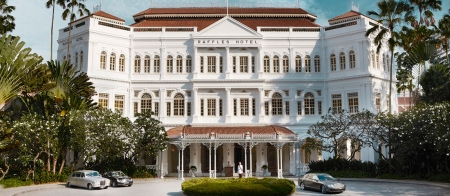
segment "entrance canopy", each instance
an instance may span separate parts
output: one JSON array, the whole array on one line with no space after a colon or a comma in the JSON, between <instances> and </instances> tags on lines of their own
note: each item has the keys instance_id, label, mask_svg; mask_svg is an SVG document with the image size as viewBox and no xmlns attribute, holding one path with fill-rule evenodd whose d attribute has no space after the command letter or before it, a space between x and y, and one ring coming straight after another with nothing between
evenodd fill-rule
<instances>
[{"instance_id":1,"label":"entrance canopy","mask_svg":"<svg viewBox=\"0 0 450 196\"><path fill-rule=\"evenodd\" d=\"M293 132L287 128L273 125L268 126L240 126L232 127L234 126L220 127L221 126L213 127L204 127L182 126L176 127L171 129L167 131L168 136L170 140L170 143L184 142L195 143L200 143L211 142L211 140L218 141L235 143L247 141L251 140L257 142L298 142L298 135Z\"/></svg>"}]
</instances>

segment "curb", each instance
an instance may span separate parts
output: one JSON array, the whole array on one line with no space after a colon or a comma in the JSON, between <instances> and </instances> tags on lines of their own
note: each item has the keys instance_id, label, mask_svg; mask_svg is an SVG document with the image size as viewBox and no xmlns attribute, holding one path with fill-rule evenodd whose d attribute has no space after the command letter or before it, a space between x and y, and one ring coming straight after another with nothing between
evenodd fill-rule
<instances>
[{"instance_id":1,"label":"curb","mask_svg":"<svg viewBox=\"0 0 450 196\"><path fill-rule=\"evenodd\" d=\"M343 181L354 181L373 182L379 182L394 183L407 184L411 184L426 185L437 186L446 188L450 188L450 184L449 183L431 182L427 181L411 180L403 180L385 179L379 179L373 178L375 179L367 178L340 178L342 182Z\"/></svg>"}]
</instances>

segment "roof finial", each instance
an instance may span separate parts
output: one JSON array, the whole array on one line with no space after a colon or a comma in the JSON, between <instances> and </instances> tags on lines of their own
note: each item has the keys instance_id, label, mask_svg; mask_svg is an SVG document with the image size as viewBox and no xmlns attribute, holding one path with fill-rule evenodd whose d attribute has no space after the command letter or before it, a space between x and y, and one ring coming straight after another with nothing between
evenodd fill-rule
<instances>
[{"instance_id":1,"label":"roof finial","mask_svg":"<svg viewBox=\"0 0 450 196\"><path fill-rule=\"evenodd\" d=\"M354 4L353 0L352 3L351 8L352 6L351 10L354 11L359 12L359 5L355 4Z\"/></svg>"}]
</instances>

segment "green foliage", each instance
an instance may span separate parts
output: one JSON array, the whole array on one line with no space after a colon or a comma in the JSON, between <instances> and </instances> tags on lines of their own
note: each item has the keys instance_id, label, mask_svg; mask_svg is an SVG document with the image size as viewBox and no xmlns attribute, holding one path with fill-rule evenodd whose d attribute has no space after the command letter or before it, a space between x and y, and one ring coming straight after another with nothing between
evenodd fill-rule
<instances>
[{"instance_id":1,"label":"green foliage","mask_svg":"<svg viewBox=\"0 0 450 196\"><path fill-rule=\"evenodd\" d=\"M420 84L423 88L424 93L422 99L423 100L428 103L438 103L446 101L450 101L450 70L448 66L440 64L430 66L421 79Z\"/></svg>"},{"instance_id":2,"label":"green foliage","mask_svg":"<svg viewBox=\"0 0 450 196\"><path fill-rule=\"evenodd\" d=\"M1 181L0 180L0 184L2 184L4 188L10 188L24 186L28 186L33 185L33 181L31 180L27 180L27 181L16 178L12 178L8 179L5 179Z\"/></svg>"},{"instance_id":3,"label":"green foliage","mask_svg":"<svg viewBox=\"0 0 450 196\"><path fill-rule=\"evenodd\" d=\"M70 175L70 171L69 170L65 170L60 174L54 174L51 172L43 170L38 170L40 171L35 172L33 181L35 185L36 184L41 184L57 182L65 182L65 179L66 181L68 175Z\"/></svg>"},{"instance_id":4,"label":"green foliage","mask_svg":"<svg viewBox=\"0 0 450 196\"><path fill-rule=\"evenodd\" d=\"M0 16L0 21L1 25L0 26L0 34L4 34L8 32L12 32L15 28L15 22L14 24L15 19L10 13L15 10L15 6L10 6L7 4L7 0L0 0L0 13L2 13Z\"/></svg>"},{"instance_id":5,"label":"green foliage","mask_svg":"<svg viewBox=\"0 0 450 196\"><path fill-rule=\"evenodd\" d=\"M358 178L375 177L377 176L377 170L379 166L378 164L371 162L362 162L358 160L350 160L338 158L339 159L330 159L326 160L314 161L310 162L309 166L310 168L310 172L323 172L328 173L333 176L336 177Z\"/></svg>"},{"instance_id":6,"label":"green foliage","mask_svg":"<svg viewBox=\"0 0 450 196\"><path fill-rule=\"evenodd\" d=\"M182 183L182 189L184 194L190 196L203 196L208 195L223 196L227 196L231 195L236 196L281 196L290 195L295 192L295 184L293 181L285 179L265 178L264 179L250 178L226 179L217 179L203 178L194 179L188 180Z\"/></svg>"},{"instance_id":7,"label":"green foliage","mask_svg":"<svg viewBox=\"0 0 450 196\"><path fill-rule=\"evenodd\" d=\"M119 157L118 158L114 158L101 161L97 161L91 162L87 164L86 168L92 169L98 171L102 173L109 171L115 171L119 170L123 172L129 176L135 178L148 178L155 177L156 175L156 171L154 170L148 169L144 166L137 166L133 160L129 158L125 158Z\"/></svg>"},{"instance_id":8,"label":"green foliage","mask_svg":"<svg viewBox=\"0 0 450 196\"><path fill-rule=\"evenodd\" d=\"M137 118L134 123L134 129L140 132L140 135L137 146L136 151L139 154L154 157L156 157L158 152L162 150L167 148L167 144L169 140L167 133L162 125L160 121L152 117L153 112L149 111L145 111L144 113L140 113L136 114Z\"/></svg>"}]
</instances>

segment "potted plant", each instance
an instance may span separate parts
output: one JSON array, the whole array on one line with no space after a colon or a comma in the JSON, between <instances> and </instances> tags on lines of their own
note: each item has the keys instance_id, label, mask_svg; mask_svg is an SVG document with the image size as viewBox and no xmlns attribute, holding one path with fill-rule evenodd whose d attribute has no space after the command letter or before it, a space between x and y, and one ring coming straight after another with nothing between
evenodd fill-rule
<instances>
[{"instance_id":1,"label":"potted plant","mask_svg":"<svg viewBox=\"0 0 450 196\"><path fill-rule=\"evenodd\" d=\"M263 176L266 176L268 167L267 165L262 165L261 169L263 170Z\"/></svg>"},{"instance_id":2,"label":"potted plant","mask_svg":"<svg viewBox=\"0 0 450 196\"><path fill-rule=\"evenodd\" d=\"M196 166L192 165L194 166L190 166L191 176L191 177L195 177L195 173L197 170Z\"/></svg>"}]
</instances>

